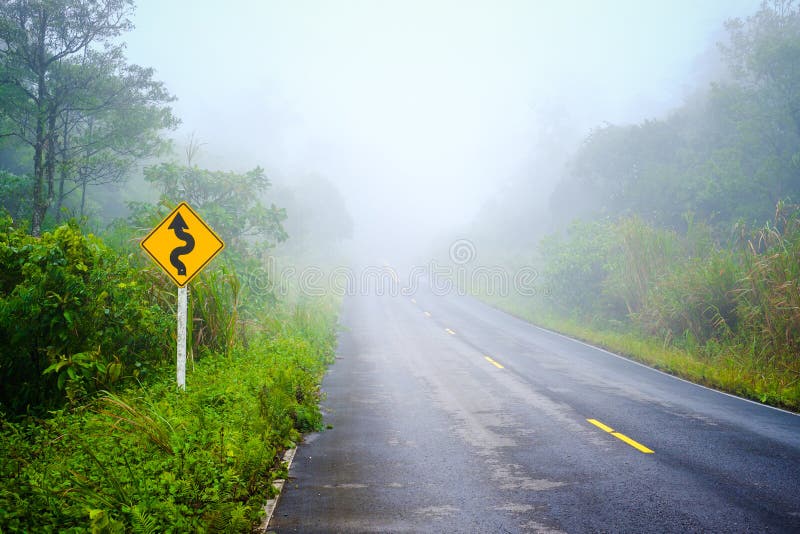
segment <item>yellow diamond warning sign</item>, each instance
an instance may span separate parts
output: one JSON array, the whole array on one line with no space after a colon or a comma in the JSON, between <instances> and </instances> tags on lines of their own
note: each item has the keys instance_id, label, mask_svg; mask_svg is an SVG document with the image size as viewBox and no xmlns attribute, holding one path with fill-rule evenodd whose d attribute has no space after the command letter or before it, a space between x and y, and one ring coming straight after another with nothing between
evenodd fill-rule
<instances>
[{"instance_id":1,"label":"yellow diamond warning sign","mask_svg":"<svg viewBox=\"0 0 800 534\"><path fill-rule=\"evenodd\" d=\"M139 244L151 257L173 280L179 287L183 287L213 259L224 247L224 243L213 231L186 203L182 202L157 226Z\"/></svg>"}]
</instances>

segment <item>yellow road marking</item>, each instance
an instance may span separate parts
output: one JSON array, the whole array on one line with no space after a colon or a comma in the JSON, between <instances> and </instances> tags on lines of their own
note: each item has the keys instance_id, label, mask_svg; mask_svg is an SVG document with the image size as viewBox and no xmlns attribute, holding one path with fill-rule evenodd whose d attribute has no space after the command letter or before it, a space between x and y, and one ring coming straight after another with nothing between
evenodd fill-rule
<instances>
[{"instance_id":1,"label":"yellow road marking","mask_svg":"<svg viewBox=\"0 0 800 534\"><path fill-rule=\"evenodd\" d=\"M490 363L496 367L503 370L504 366L498 363L498 362L491 358L487 356L484 356L485 359Z\"/></svg>"},{"instance_id":2,"label":"yellow road marking","mask_svg":"<svg viewBox=\"0 0 800 534\"><path fill-rule=\"evenodd\" d=\"M614 431L614 430L606 425L594 419L587 419L588 422L609 433L615 432Z\"/></svg>"},{"instance_id":3,"label":"yellow road marking","mask_svg":"<svg viewBox=\"0 0 800 534\"><path fill-rule=\"evenodd\" d=\"M411 298L411 302L415 304L418 302L413 298Z\"/></svg>"},{"instance_id":4,"label":"yellow road marking","mask_svg":"<svg viewBox=\"0 0 800 534\"><path fill-rule=\"evenodd\" d=\"M595 419L587 419L588 422L601 429L631 446L643 453L648 454L653 454L654 451L625 435L615 431L610 427Z\"/></svg>"},{"instance_id":5,"label":"yellow road marking","mask_svg":"<svg viewBox=\"0 0 800 534\"><path fill-rule=\"evenodd\" d=\"M445 328L445 330L448 334L452 335L456 335L456 333L452 330L449 328Z\"/></svg>"},{"instance_id":6,"label":"yellow road marking","mask_svg":"<svg viewBox=\"0 0 800 534\"><path fill-rule=\"evenodd\" d=\"M424 311L424 315L427 317L431 317L431 313L427 311Z\"/></svg>"},{"instance_id":7,"label":"yellow road marking","mask_svg":"<svg viewBox=\"0 0 800 534\"><path fill-rule=\"evenodd\" d=\"M653 454L654 451L630 438L625 435L618 432L613 432L610 434L621 440L643 453L648 454Z\"/></svg>"}]
</instances>

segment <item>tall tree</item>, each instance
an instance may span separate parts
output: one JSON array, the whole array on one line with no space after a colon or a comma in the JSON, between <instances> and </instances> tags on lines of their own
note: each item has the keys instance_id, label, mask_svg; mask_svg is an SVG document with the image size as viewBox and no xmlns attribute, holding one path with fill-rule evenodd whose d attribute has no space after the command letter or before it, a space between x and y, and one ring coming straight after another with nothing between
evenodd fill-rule
<instances>
[{"instance_id":1,"label":"tall tree","mask_svg":"<svg viewBox=\"0 0 800 534\"><path fill-rule=\"evenodd\" d=\"M173 99L160 82L153 81L153 71L126 63L121 47L114 40L133 26L129 18L133 10L133 0L10 0L0 3L0 107L11 129L0 133L18 137L33 148L32 166L31 233L39 236L46 213L56 198L56 171L61 168L59 190L83 163L83 169L101 155L107 166L111 154L117 154L121 165L133 157L147 155L160 146L154 134L158 129L174 127L177 123L166 104ZM91 183L88 175L84 173L85 183Z\"/></svg>"}]
</instances>

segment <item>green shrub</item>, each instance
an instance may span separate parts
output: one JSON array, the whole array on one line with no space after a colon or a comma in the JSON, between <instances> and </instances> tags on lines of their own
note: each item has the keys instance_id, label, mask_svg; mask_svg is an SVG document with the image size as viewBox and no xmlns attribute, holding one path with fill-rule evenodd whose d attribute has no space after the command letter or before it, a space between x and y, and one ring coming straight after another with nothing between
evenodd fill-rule
<instances>
[{"instance_id":1,"label":"green shrub","mask_svg":"<svg viewBox=\"0 0 800 534\"><path fill-rule=\"evenodd\" d=\"M324 330L312 333L290 319L278 332L259 333L248 347L235 346L227 356L212 354L197 363L187 376L187 391L178 391L170 379L116 393L103 393L86 408L63 412L50 419L36 423L0 423L0 448L8 453L0 459L0 527L4 532L45 531L168 532L249 532L272 490L271 481L286 474L280 463L280 452L298 440L301 432L321 428L318 388L326 362L332 359L333 343L318 343L321 339L333 340L333 316L315 307L304 307L300 313L307 316L306 327L312 324Z\"/></svg>"},{"instance_id":2,"label":"green shrub","mask_svg":"<svg viewBox=\"0 0 800 534\"><path fill-rule=\"evenodd\" d=\"M189 286L192 323L192 344L196 355L202 350L227 353L239 342L245 339L245 324L241 314L245 298L239 278L235 271L223 265L215 268L207 268L196 277Z\"/></svg>"},{"instance_id":3,"label":"green shrub","mask_svg":"<svg viewBox=\"0 0 800 534\"><path fill-rule=\"evenodd\" d=\"M67 224L36 238L10 227L10 220L4 219L0 228L0 379L4 385L0 393L0 406L10 413L41 412L60 406L66 398L74 402L99 389L110 388L125 376L144 376L161 363L170 346L173 320L151 299L145 279L132 268L126 258L118 255L93 236L83 235L75 224Z\"/></svg>"},{"instance_id":4,"label":"green shrub","mask_svg":"<svg viewBox=\"0 0 800 534\"><path fill-rule=\"evenodd\" d=\"M609 227L610 239L606 241L608 249L606 253L607 261L606 269L607 275L601 284L604 293L615 309L624 310L626 316L634 315L641 310L650 292L667 270L670 264L683 260L683 251L677 235L672 231L651 226L638 217L629 217L612 223Z\"/></svg>"},{"instance_id":5,"label":"green shrub","mask_svg":"<svg viewBox=\"0 0 800 534\"><path fill-rule=\"evenodd\" d=\"M552 301L559 310L572 312L576 311L587 316L599 312L605 312L609 307L603 296L603 285L608 276L608 270L611 236L609 224L601 222L588 223L574 222L565 235L554 235L542 240L541 253L544 263L543 271L545 282L551 291Z\"/></svg>"}]
</instances>

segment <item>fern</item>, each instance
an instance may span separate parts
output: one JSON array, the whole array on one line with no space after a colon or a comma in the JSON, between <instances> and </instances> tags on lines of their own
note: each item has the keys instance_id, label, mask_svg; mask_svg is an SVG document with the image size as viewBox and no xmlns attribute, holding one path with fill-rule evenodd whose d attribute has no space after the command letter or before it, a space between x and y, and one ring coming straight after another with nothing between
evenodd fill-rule
<instances>
[{"instance_id":1,"label":"fern","mask_svg":"<svg viewBox=\"0 0 800 534\"><path fill-rule=\"evenodd\" d=\"M158 532L158 525L156 519L145 511L143 511L138 505L131 508L131 529L134 534L154 534Z\"/></svg>"}]
</instances>

